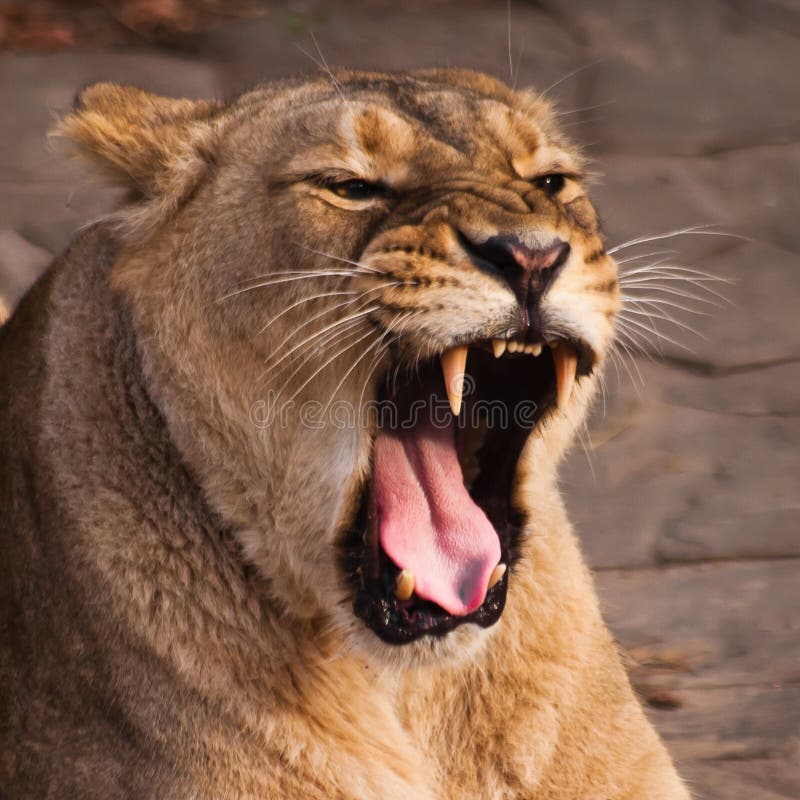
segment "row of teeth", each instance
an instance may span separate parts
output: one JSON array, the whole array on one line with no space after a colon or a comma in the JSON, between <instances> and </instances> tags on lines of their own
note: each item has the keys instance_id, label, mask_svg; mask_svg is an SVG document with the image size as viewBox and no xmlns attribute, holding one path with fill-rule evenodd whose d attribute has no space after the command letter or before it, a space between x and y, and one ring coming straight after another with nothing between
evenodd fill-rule
<instances>
[{"instance_id":1,"label":"row of teeth","mask_svg":"<svg viewBox=\"0 0 800 800\"><path fill-rule=\"evenodd\" d=\"M495 358L501 357L507 350L511 353L527 353L537 358L541 353L544 346L540 343L531 344L515 340L493 339L492 346Z\"/></svg>"},{"instance_id":2,"label":"row of teeth","mask_svg":"<svg viewBox=\"0 0 800 800\"><path fill-rule=\"evenodd\" d=\"M394 589L395 595L400 601L404 602L410 599L414 592L415 588L415 580L412 571L408 569L403 569L397 576ZM502 579L507 569L507 565L501 561L495 567L490 575L487 587L487 592Z\"/></svg>"},{"instance_id":3,"label":"row of teeth","mask_svg":"<svg viewBox=\"0 0 800 800\"><path fill-rule=\"evenodd\" d=\"M460 344L444 352L440 357L444 380L450 406L454 415L459 416L462 404L464 379L469 346ZM577 354L573 348L563 343L553 343L548 345L551 350L555 366L557 397L557 406L560 410L565 407L570 398L575 381L577 366ZM492 345L495 357L499 358L507 351L511 353L525 353L537 358L542 353L542 343L531 344L516 340L494 339Z\"/></svg>"}]
</instances>

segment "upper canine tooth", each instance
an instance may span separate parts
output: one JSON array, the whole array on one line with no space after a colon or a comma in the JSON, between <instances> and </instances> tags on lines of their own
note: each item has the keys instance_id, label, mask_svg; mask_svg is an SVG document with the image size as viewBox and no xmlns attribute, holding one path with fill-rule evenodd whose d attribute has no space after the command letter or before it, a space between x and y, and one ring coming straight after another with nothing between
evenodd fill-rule
<instances>
[{"instance_id":1,"label":"upper canine tooth","mask_svg":"<svg viewBox=\"0 0 800 800\"><path fill-rule=\"evenodd\" d=\"M555 367L557 395L557 405L559 409L563 409L570 398L575 379L577 366L577 354L570 346L562 344L552 344L551 348Z\"/></svg>"},{"instance_id":2,"label":"upper canine tooth","mask_svg":"<svg viewBox=\"0 0 800 800\"><path fill-rule=\"evenodd\" d=\"M461 409L465 371L468 349L468 345L461 345L452 348L441 355L440 359L449 403L453 414L458 417Z\"/></svg>"},{"instance_id":3,"label":"upper canine tooth","mask_svg":"<svg viewBox=\"0 0 800 800\"><path fill-rule=\"evenodd\" d=\"M506 350L507 344L506 340L502 339L492 339L492 345L495 358L501 357Z\"/></svg>"}]
</instances>

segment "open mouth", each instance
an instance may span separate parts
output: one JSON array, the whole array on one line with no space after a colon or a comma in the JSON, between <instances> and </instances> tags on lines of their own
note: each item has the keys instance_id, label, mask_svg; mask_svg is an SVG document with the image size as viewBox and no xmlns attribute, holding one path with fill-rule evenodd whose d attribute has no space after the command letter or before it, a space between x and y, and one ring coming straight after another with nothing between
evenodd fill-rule
<instances>
[{"instance_id":1,"label":"open mouth","mask_svg":"<svg viewBox=\"0 0 800 800\"><path fill-rule=\"evenodd\" d=\"M533 343L517 340L489 340L452 348L440 357L399 374L395 368L387 374L377 408L372 477L364 487L351 527L341 537L341 562L354 593L354 612L384 641L399 645L426 635L442 635L467 621L487 628L496 622L503 612L510 574L518 557L518 545L525 519L513 501L518 461L529 434L549 410L567 403L575 380L591 372L594 356L583 342Z\"/></svg>"}]
</instances>

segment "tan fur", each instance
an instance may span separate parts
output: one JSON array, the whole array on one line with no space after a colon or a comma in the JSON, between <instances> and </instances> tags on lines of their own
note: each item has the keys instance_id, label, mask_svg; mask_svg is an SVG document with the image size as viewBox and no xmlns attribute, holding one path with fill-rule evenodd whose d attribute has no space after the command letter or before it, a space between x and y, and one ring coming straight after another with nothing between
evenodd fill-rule
<instances>
[{"instance_id":1,"label":"tan fur","mask_svg":"<svg viewBox=\"0 0 800 800\"><path fill-rule=\"evenodd\" d=\"M352 592L340 573L335 550L370 464L370 425L308 425L297 404L306 401L359 408L374 396L381 356L368 318L390 328L401 354L428 357L459 341L502 331L516 302L510 290L471 266L453 233L456 228L473 237L512 232L535 244L556 234L572 243L571 257L545 300L552 323L581 333L602 360L609 347L618 300L615 262L605 255L595 213L581 187L581 156L558 131L546 100L469 71L433 70L395 76L341 71L335 77L262 86L225 104L166 99L107 83L88 88L57 131L131 192L128 202L78 240L28 296L0 334L0 512L3 550L0 661L0 793L15 798L285 798L682 800L688 796L629 685L563 508L556 482L558 464L593 397L596 378L581 378L568 409L551 412L531 436L521 460L516 494L529 516L522 557L510 575L507 610L489 630L466 624L441 638L398 647L384 644L351 613ZM342 198L308 176L381 180L402 197L390 212L386 200ZM545 171L570 172L561 200L546 203L529 182ZM281 421L262 419L263 412L292 400ZM326 325L338 336L311 350ZM373 305L346 330L336 323Z\"/></svg>"}]
</instances>

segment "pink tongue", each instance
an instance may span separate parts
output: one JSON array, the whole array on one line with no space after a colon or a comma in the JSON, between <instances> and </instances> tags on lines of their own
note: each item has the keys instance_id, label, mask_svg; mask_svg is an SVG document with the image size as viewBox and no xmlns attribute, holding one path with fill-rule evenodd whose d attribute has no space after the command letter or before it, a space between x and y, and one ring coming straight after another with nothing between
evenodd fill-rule
<instances>
[{"instance_id":1,"label":"pink tongue","mask_svg":"<svg viewBox=\"0 0 800 800\"><path fill-rule=\"evenodd\" d=\"M424 421L407 430L385 431L376 437L374 453L374 493L381 546L396 565L414 573L416 595L435 603L453 615L465 615L475 610L484 600L490 574L499 561L501 553L497 534L482 510L473 502L464 486L451 426L441 428Z\"/></svg>"}]
</instances>

